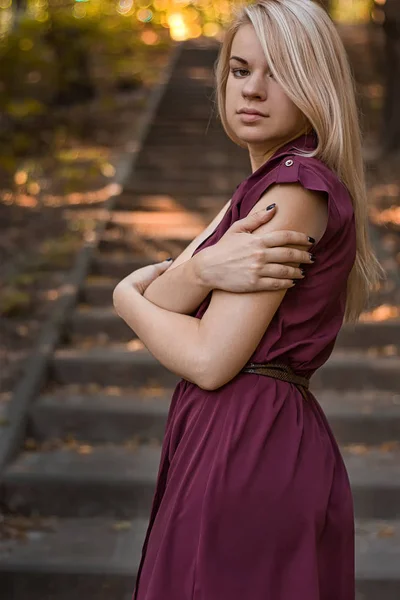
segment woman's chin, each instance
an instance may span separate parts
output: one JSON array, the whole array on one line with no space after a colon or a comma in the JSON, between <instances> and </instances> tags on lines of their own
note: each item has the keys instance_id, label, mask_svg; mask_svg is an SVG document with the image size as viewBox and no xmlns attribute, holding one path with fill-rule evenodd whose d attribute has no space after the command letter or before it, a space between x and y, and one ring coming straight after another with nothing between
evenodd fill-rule
<instances>
[{"instance_id":1,"label":"woman's chin","mask_svg":"<svg viewBox=\"0 0 400 600\"><path fill-rule=\"evenodd\" d=\"M239 130L235 131L235 134L240 141L246 144L262 144L267 143L271 136L265 132L253 130L248 129L244 131L242 128Z\"/></svg>"}]
</instances>

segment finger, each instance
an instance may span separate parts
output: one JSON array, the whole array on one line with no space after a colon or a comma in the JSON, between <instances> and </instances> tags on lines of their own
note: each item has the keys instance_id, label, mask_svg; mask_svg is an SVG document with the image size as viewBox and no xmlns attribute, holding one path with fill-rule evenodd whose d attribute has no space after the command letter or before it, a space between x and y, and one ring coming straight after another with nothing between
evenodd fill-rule
<instances>
[{"instance_id":1,"label":"finger","mask_svg":"<svg viewBox=\"0 0 400 600\"><path fill-rule=\"evenodd\" d=\"M290 245L303 245L308 248L315 243L315 239L302 232L295 231L291 230L280 230L267 233L260 236L260 237L265 243L266 247L274 247Z\"/></svg>"},{"instance_id":2,"label":"finger","mask_svg":"<svg viewBox=\"0 0 400 600\"><path fill-rule=\"evenodd\" d=\"M278 247L280 248L268 248L265 252L265 263L294 263L299 265L302 264L311 264L314 262L312 253L294 248Z\"/></svg>"},{"instance_id":3,"label":"finger","mask_svg":"<svg viewBox=\"0 0 400 600\"><path fill-rule=\"evenodd\" d=\"M260 277L266 277L278 279L302 279L306 276L304 270L300 268L282 264L268 264L261 268L260 273Z\"/></svg>"},{"instance_id":4,"label":"finger","mask_svg":"<svg viewBox=\"0 0 400 600\"><path fill-rule=\"evenodd\" d=\"M272 204L265 210L255 212L250 214L231 225L230 230L237 232L244 232L251 233L260 226L271 220L276 211L276 205Z\"/></svg>"},{"instance_id":5,"label":"finger","mask_svg":"<svg viewBox=\"0 0 400 600\"><path fill-rule=\"evenodd\" d=\"M256 288L260 291L276 291L291 288L295 286L295 283L290 279L279 279L267 277L259 279L258 288Z\"/></svg>"},{"instance_id":6,"label":"finger","mask_svg":"<svg viewBox=\"0 0 400 600\"><path fill-rule=\"evenodd\" d=\"M167 270L171 265L172 263L172 259L167 259L165 260L155 264L154 266L156 267L159 272L163 272Z\"/></svg>"}]
</instances>

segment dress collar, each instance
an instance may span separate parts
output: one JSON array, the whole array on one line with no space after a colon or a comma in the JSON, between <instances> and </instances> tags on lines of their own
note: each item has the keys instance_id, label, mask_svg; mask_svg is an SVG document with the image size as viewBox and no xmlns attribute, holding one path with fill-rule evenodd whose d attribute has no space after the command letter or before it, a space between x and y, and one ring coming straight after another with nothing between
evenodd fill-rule
<instances>
[{"instance_id":1,"label":"dress collar","mask_svg":"<svg viewBox=\"0 0 400 600\"><path fill-rule=\"evenodd\" d=\"M317 147L318 141L317 135L314 129L312 131L301 135L278 148L272 156L249 176L246 180L254 180L268 172L272 162L273 163L282 156L292 152L292 150L297 151L311 151Z\"/></svg>"},{"instance_id":2,"label":"dress collar","mask_svg":"<svg viewBox=\"0 0 400 600\"><path fill-rule=\"evenodd\" d=\"M318 138L314 128L310 133L302 134L278 148L272 156L238 185L233 195L232 202L240 201L243 196L260 179L269 173L282 156L289 154L293 151L312 151L318 146Z\"/></svg>"}]
</instances>

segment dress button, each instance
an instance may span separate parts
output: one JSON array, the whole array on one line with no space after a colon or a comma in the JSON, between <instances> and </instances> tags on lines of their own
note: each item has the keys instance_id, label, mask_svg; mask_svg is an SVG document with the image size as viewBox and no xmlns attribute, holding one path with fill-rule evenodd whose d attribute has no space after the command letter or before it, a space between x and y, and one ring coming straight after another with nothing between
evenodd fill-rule
<instances>
[{"instance_id":1,"label":"dress button","mask_svg":"<svg viewBox=\"0 0 400 600\"><path fill-rule=\"evenodd\" d=\"M291 159L289 159L285 161L285 165L289 167L293 165L293 160Z\"/></svg>"}]
</instances>

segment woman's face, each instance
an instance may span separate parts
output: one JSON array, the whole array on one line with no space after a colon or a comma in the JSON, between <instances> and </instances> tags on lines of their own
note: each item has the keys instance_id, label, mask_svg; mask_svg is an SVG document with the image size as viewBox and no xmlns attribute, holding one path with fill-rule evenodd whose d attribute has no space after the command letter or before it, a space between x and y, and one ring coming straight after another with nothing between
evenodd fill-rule
<instances>
[{"instance_id":1,"label":"woman's face","mask_svg":"<svg viewBox=\"0 0 400 600\"><path fill-rule=\"evenodd\" d=\"M231 128L239 139L248 144L249 150L253 147L259 151L266 150L296 137L305 131L307 123L305 116L287 96L269 71L265 56L252 24L247 24L240 27L233 40L230 56L230 71L227 82L226 93L226 110L227 120ZM241 113L242 109L253 109L259 111L263 115L253 115Z\"/></svg>"}]
</instances>

